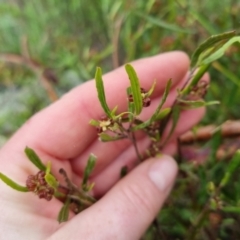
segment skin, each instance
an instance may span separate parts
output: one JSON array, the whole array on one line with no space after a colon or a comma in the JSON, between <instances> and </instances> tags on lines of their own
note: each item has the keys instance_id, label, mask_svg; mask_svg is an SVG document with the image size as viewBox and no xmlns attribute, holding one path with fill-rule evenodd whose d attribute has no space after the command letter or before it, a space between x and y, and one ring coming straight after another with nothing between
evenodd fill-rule
<instances>
[{"instance_id":1,"label":"skin","mask_svg":"<svg viewBox=\"0 0 240 240\"><path fill-rule=\"evenodd\" d=\"M58 200L53 199L49 202L39 199L32 193L21 193L13 190L0 181L1 196L0 201L0 213L1 239L88 239L122 239L126 240L139 239L144 233L162 207L172 188L177 172L177 165L170 155L174 154L176 147L176 138L194 125L201 119L205 111L203 107L195 110L183 111L174 134L164 150L164 154L161 158L150 159L140 164L125 177L119 181L119 172L122 166L127 165L132 169L136 160L136 155L129 141L125 140L106 144L99 142L95 129L89 125L89 119L98 119L104 114L98 101L94 81L88 81L64 95L61 99L35 115L22 126L0 150L0 171L20 184L24 185L28 175L35 174L38 170L25 158L24 149L27 145L34 149L44 162L51 161L54 173L61 178L57 173L60 168L64 168L75 183L79 183L87 160L90 153L94 153L98 158L96 167L91 180L95 182L94 195L102 198L95 204L74 217L71 213L71 219L66 223L58 224L56 218L62 205ZM176 89L183 85L189 68L189 58L182 52L176 51L138 60L132 63L139 77L142 87L149 90L155 78L157 83L152 99L152 105L145 110L141 117L146 120L156 107L163 92L168 79L172 77L173 85L165 107L170 106L176 96ZM129 81L123 67L121 67L103 76L107 99L111 109L117 105L120 112L126 109L127 104L125 90L129 85ZM149 141L140 134L138 138L139 149L144 149Z\"/></svg>"}]
</instances>

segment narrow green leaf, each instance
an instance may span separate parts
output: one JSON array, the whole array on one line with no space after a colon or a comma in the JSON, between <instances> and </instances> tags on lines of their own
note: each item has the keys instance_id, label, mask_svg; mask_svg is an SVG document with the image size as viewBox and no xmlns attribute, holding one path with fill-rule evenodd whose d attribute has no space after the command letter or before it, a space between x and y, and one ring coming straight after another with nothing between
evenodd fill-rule
<instances>
[{"instance_id":1,"label":"narrow green leaf","mask_svg":"<svg viewBox=\"0 0 240 240\"><path fill-rule=\"evenodd\" d=\"M137 75L134 69L130 64L126 64L125 67L127 73L130 81L132 94L133 96L133 101L136 114L139 115L141 113L143 105L141 92L140 85Z\"/></svg>"},{"instance_id":2,"label":"narrow green leaf","mask_svg":"<svg viewBox=\"0 0 240 240\"><path fill-rule=\"evenodd\" d=\"M176 106L176 107L173 108L172 112L172 116L173 122L171 130L169 134L169 136L171 136L175 129L177 125L178 119L179 121L180 113L180 108Z\"/></svg>"},{"instance_id":3,"label":"narrow green leaf","mask_svg":"<svg viewBox=\"0 0 240 240\"><path fill-rule=\"evenodd\" d=\"M230 161L226 169L225 170L232 174L240 165L240 150L237 150L233 157Z\"/></svg>"},{"instance_id":4,"label":"narrow green leaf","mask_svg":"<svg viewBox=\"0 0 240 240\"><path fill-rule=\"evenodd\" d=\"M230 40L226 42L223 46L202 61L203 64L208 64L214 61L215 61L223 56L225 52L232 44L236 42L240 42L240 37L238 36L231 38Z\"/></svg>"},{"instance_id":5,"label":"narrow green leaf","mask_svg":"<svg viewBox=\"0 0 240 240\"><path fill-rule=\"evenodd\" d=\"M99 136L101 141L104 142L115 141L126 138L123 136L111 136L105 133L101 133Z\"/></svg>"},{"instance_id":6,"label":"narrow green leaf","mask_svg":"<svg viewBox=\"0 0 240 240\"><path fill-rule=\"evenodd\" d=\"M114 118L115 117L118 106L115 106L113 110L111 112L111 116Z\"/></svg>"},{"instance_id":7,"label":"narrow green leaf","mask_svg":"<svg viewBox=\"0 0 240 240\"><path fill-rule=\"evenodd\" d=\"M122 122L129 122L130 121L128 117L129 117L129 115L133 116L135 115L131 112L121 112L120 114L115 116L115 119L121 119Z\"/></svg>"},{"instance_id":8,"label":"narrow green leaf","mask_svg":"<svg viewBox=\"0 0 240 240\"><path fill-rule=\"evenodd\" d=\"M170 79L169 79L165 88L164 93L159 105L153 115L150 120L152 122L156 120L163 105L166 101L168 95L172 84L172 80Z\"/></svg>"},{"instance_id":9,"label":"narrow green leaf","mask_svg":"<svg viewBox=\"0 0 240 240\"><path fill-rule=\"evenodd\" d=\"M86 188L89 177L93 170L96 162L96 158L97 159L95 155L94 154L90 154L89 158L88 159L87 164L85 168L83 177L82 186L84 188Z\"/></svg>"},{"instance_id":10,"label":"narrow green leaf","mask_svg":"<svg viewBox=\"0 0 240 240\"><path fill-rule=\"evenodd\" d=\"M236 33L235 31L232 31L221 34L215 35L212 36L201 44L200 45L195 51L192 56L191 61L191 67L199 66L199 58L202 53L208 49L212 47L214 47L214 45L222 41L226 41L230 39L236 35Z\"/></svg>"},{"instance_id":11,"label":"narrow green leaf","mask_svg":"<svg viewBox=\"0 0 240 240\"><path fill-rule=\"evenodd\" d=\"M210 34L217 34L217 29L215 24L213 22L212 25L209 21L209 18L203 14L199 11L195 11L192 9L191 11L190 9L190 14L193 16L194 20L199 22L202 26L204 30L205 31L206 31ZM197 10L196 7L195 9Z\"/></svg>"},{"instance_id":12,"label":"narrow green leaf","mask_svg":"<svg viewBox=\"0 0 240 240\"><path fill-rule=\"evenodd\" d=\"M111 117L111 112L106 102L104 86L102 78L102 72L101 68L97 67L96 73L95 74L95 78L96 86L98 94L98 98L104 111L108 117Z\"/></svg>"},{"instance_id":13,"label":"narrow green leaf","mask_svg":"<svg viewBox=\"0 0 240 240\"><path fill-rule=\"evenodd\" d=\"M71 200L67 199L61 209L58 215L58 221L59 223L66 222L68 220L70 208L70 201Z\"/></svg>"},{"instance_id":14,"label":"narrow green leaf","mask_svg":"<svg viewBox=\"0 0 240 240\"><path fill-rule=\"evenodd\" d=\"M226 64L222 64L218 61L215 62L211 65L220 72L223 76L227 78L239 87L240 87L240 79L237 72L236 73L232 73L234 72L227 66L224 65Z\"/></svg>"},{"instance_id":15,"label":"narrow green leaf","mask_svg":"<svg viewBox=\"0 0 240 240\"><path fill-rule=\"evenodd\" d=\"M229 181L234 172L240 167L240 150L237 150L230 162L225 170L225 173L220 183L220 187L224 187Z\"/></svg>"},{"instance_id":16,"label":"narrow green leaf","mask_svg":"<svg viewBox=\"0 0 240 240\"><path fill-rule=\"evenodd\" d=\"M219 104L221 102L217 101L212 101L206 102L203 100L192 101L180 99L178 99L178 101L180 104L181 109L187 110L189 109L193 109L206 106Z\"/></svg>"},{"instance_id":17,"label":"narrow green leaf","mask_svg":"<svg viewBox=\"0 0 240 240\"><path fill-rule=\"evenodd\" d=\"M162 110L161 110L157 116L156 119L158 121L164 118L171 112L171 108L166 108Z\"/></svg>"},{"instance_id":18,"label":"narrow green leaf","mask_svg":"<svg viewBox=\"0 0 240 240\"><path fill-rule=\"evenodd\" d=\"M223 207L221 210L225 212L231 213L240 214L240 207L230 206L225 206L227 207Z\"/></svg>"},{"instance_id":19,"label":"narrow green leaf","mask_svg":"<svg viewBox=\"0 0 240 240\"><path fill-rule=\"evenodd\" d=\"M166 100L170 90L171 86L171 79L169 79L165 88L164 93L161 99L160 103L154 113L150 119L143 123L134 127L133 130L143 129L144 128L148 126L157 119L161 109Z\"/></svg>"},{"instance_id":20,"label":"narrow green leaf","mask_svg":"<svg viewBox=\"0 0 240 240\"><path fill-rule=\"evenodd\" d=\"M57 189L57 188L59 185L58 181L56 179L51 173L51 162L48 162L47 165L45 173L46 173L44 178L48 184L50 186L55 189Z\"/></svg>"},{"instance_id":21,"label":"narrow green leaf","mask_svg":"<svg viewBox=\"0 0 240 240\"><path fill-rule=\"evenodd\" d=\"M50 174L51 170L51 162L48 162L46 168L45 172L46 174Z\"/></svg>"},{"instance_id":22,"label":"narrow green leaf","mask_svg":"<svg viewBox=\"0 0 240 240\"><path fill-rule=\"evenodd\" d=\"M50 186L55 189L58 189L56 188L60 185L59 184L55 177L51 174L46 174L45 177L44 177L49 186Z\"/></svg>"},{"instance_id":23,"label":"narrow green leaf","mask_svg":"<svg viewBox=\"0 0 240 240\"><path fill-rule=\"evenodd\" d=\"M154 81L150 89L146 94L147 97L151 96L154 90L156 85L156 81Z\"/></svg>"},{"instance_id":24,"label":"narrow green leaf","mask_svg":"<svg viewBox=\"0 0 240 240\"><path fill-rule=\"evenodd\" d=\"M196 86L199 81L202 77L208 70L208 69L210 66L210 64L206 64L208 65L203 65L199 68L197 72L193 77L189 85L187 86L182 90L180 94L183 96L189 94L193 86Z\"/></svg>"},{"instance_id":25,"label":"narrow green leaf","mask_svg":"<svg viewBox=\"0 0 240 240\"><path fill-rule=\"evenodd\" d=\"M176 107L175 105L172 109L172 125L169 133L163 145L165 145L168 141L172 135L177 125L177 123L179 119L180 115L180 107L176 105Z\"/></svg>"},{"instance_id":26,"label":"narrow green leaf","mask_svg":"<svg viewBox=\"0 0 240 240\"><path fill-rule=\"evenodd\" d=\"M24 186L22 186L18 184L12 180L2 173L0 173L0 179L6 184L10 187L18 191L23 192L29 192L28 188Z\"/></svg>"},{"instance_id":27,"label":"narrow green leaf","mask_svg":"<svg viewBox=\"0 0 240 240\"><path fill-rule=\"evenodd\" d=\"M46 167L42 162L38 156L33 149L32 149L28 147L25 148L25 153L30 161L40 170L45 171L46 169Z\"/></svg>"},{"instance_id":28,"label":"narrow green leaf","mask_svg":"<svg viewBox=\"0 0 240 240\"><path fill-rule=\"evenodd\" d=\"M97 127L99 126L99 121L92 119L91 119L89 123L91 125Z\"/></svg>"},{"instance_id":29,"label":"narrow green leaf","mask_svg":"<svg viewBox=\"0 0 240 240\"><path fill-rule=\"evenodd\" d=\"M89 184L88 184L84 190L87 191L91 191L95 185L95 183L91 183Z\"/></svg>"},{"instance_id":30,"label":"narrow green leaf","mask_svg":"<svg viewBox=\"0 0 240 240\"><path fill-rule=\"evenodd\" d=\"M162 20L161 19L152 17L148 15L146 15L140 12L135 12L136 16L137 15L143 19L147 20L150 23L165 29L177 32L188 33L193 33L192 31L188 30L185 29L173 24L171 24Z\"/></svg>"}]
</instances>

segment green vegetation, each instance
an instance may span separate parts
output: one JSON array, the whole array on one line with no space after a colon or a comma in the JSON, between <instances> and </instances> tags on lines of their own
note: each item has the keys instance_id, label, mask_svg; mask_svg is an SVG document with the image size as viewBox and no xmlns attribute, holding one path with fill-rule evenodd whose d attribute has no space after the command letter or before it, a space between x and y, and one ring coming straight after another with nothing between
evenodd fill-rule
<instances>
[{"instance_id":1,"label":"green vegetation","mask_svg":"<svg viewBox=\"0 0 240 240\"><path fill-rule=\"evenodd\" d=\"M100 0L96 1L76 0L63 1L51 0L46 1L32 0L4 0L0 6L0 137L1 144L32 115L49 104L55 99L82 82L94 77L96 66L100 66L106 72L134 59L148 56L171 50L182 50L191 55L199 44L214 34L221 33L239 28L239 17L240 3L235 0L210 1L165 0L135 1L124 0L120 1ZM231 161L217 159L216 152L224 141L217 131L211 140L203 143L199 151L207 159L206 163L197 167L182 160L179 177L174 191L159 218L161 229L162 239L240 239L240 231L239 227L240 197L239 156L238 151ZM209 106L207 113L200 125L214 124L219 125L228 120L236 120L240 118L239 104L240 88L240 71L239 67L240 59L240 43L235 43L220 60L215 61L209 70L211 77L211 84L206 99L217 100L222 104ZM154 228L149 230L144 239L151 239Z\"/></svg>"}]
</instances>

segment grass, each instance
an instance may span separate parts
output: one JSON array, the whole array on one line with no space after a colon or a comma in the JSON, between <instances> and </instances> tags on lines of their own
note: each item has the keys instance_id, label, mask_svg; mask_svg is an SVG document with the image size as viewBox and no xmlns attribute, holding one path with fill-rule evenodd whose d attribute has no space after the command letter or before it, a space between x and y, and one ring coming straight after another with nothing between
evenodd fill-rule
<instances>
[{"instance_id":1,"label":"grass","mask_svg":"<svg viewBox=\"0 0 240 240\"><path fill-rule=\"evenodd\" d=\"M0 144L2 144L33 114L51 103L53 96L51 89L55 89L56 94L60 96L75 86L93 77L97 66L101 66L104 72L108 71L134 59L152 55L167 51L179 49L185 51L191 55L198 45L211 35L234 29L238 29L240 4L233 0L212 1L202 0L191 1L183 0L174 1L158 0L141 1L125 0L119 1L101 0L97 1L75 0L64 1L12 0L4 0L0 6L0 107ZM184 163L180 165L181 175L174 191L159 219L164 239L185 239L190 225L196 221L203 210L209 196L206 190L208 183L212 181L217 185L224 176L229 161L218 162L214 153L223 141L217 133L211 140L200 149L206 149L211 148L207 163L199 167ZM239 44L235 44L227 53L225 57L214 63L210 70L211 78L211 86L208 93L207 98L221 101L221 105L210 106L201 124L220 124L229 119L236 120L240 118L239 104L240 86L240 64ZM240 190L239 177L234 174L232 180L222 189L224 198L221 200L236 209L228 212L219 209L209 212L201 225L195 239L240 239L240 233L237 227L239 222L239 198ZM39 75L39 70L48 70L47 80L50 84L47 88L41 87L46 79ZM30 55L36 69L17 57ZM151 239L153 228L144 238ZM215 220L220 219L217 224L213 220L215 215Z\"/></svg>"}]
</instances>

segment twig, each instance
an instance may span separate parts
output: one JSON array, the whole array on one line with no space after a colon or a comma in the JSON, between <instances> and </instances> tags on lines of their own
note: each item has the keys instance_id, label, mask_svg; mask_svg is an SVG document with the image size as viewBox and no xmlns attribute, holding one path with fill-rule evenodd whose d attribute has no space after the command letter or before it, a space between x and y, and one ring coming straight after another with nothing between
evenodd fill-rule
<instances>
[{"instance_id":1,"label":"twig","mask_svg":"<svg viewBox=\"0 0 240 240\"><path fill-rule=\"evenodd\" d=\"M0 54L0 61L8 62L10 63L24 65L27 67L36 74L40 81L43 87L46 91L50 100L53 102L57 100L58 98L57 94L54 89L50 82L53 79L49 79L46 74L46 71L48 71L48 69L42 66L34 60L30 58L27 58L27 57L15 54ZM23 53L27 55L28 55L28 52ZM23 50L26 51L26 50L27 49Z\"/></svg>"},{"instance_id":2,"label":"twig","mask_svg":"<svg viewBox=\"0 0 240 240\"><path fill-rule=\"evenodd\" d=\"M186 238L186 240L194 240L196 236L196 235L203 224L210 210L209 211L208 204L210 203L206 202L208 203L206 204L197 218L195 223L191 226L188 232L188 234Z\"/></svg>"},{"instance_id":3,"label":"twig","mask_svg":"<svg viewBox=\"0 0 240 240\"><path fill-rule=\"evenodd\" d=\"M175 106L177 102L177 98L176 98L173 103L171 107L171 111L170 112L165 119L163 119L159 128L160 135L162 136L164 131L165 131L167 125L171 118L173 110L172 112L172 110L174 106ZM193 77L193 75L195 71L195 69L192 69L190 72L188 77L186 81L181 89L182 90L188 85L190 81Z\"/></svg>"},{"instance_id":4,"label":"twig","mask_svg":"<svg viewBox=\"0 0 240 240\"><path fill-rule=\"evenodd\" d=\"M181 89L180 91L181 93L181 97L185 96L191 91L191 87L197 84L198 82L207 70L209 68L210 64L206 65L202 65L196 73L195 75L196 68L192 69L184 85ZM166 127L170 120L173 114L173 110L176 105L177 105L178 99L176 98L173 103L171 109L170 113L167 116L161 123L159 130L160 131L160 135L162 136L166 128ZM171 133L174 131L171 131L169 135L166 138L162 145L163 146L167 143L171 136Z\"/></svg>"},{"instance_id":5,"label":"twig","mask_svg":"<svg viewBox=\"0 0 240 240\"><path fill-rule=\"evenodd\" d=\"M142 158L139 152L137 145L136 136L135 138L135 133L133 132L131 132L131 135L129 139L132 141L136 154L138 158L138 160L139 164L142 160Z\"/></svg>"},{"instance_id":6,"label":"twig","mask_svg":"<svg viewBox=\"0 0 240 240\"><path fill-rule=\"evenodd\" d=\"M194 131L189 131L183 134L180 138L180 142L183 143L190 143L196 141L204 141L208 140L218 131L220 131L222 136L222 137L226 138L229 137L233 137L240 136L240 122L239 120L233 121L229 120L219 126L214 125L210 125L198 128L193 132Z\"/></svg>"}]
</instances>

